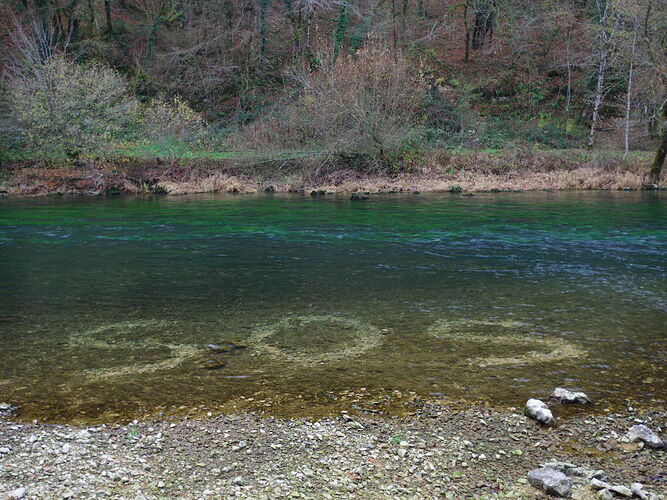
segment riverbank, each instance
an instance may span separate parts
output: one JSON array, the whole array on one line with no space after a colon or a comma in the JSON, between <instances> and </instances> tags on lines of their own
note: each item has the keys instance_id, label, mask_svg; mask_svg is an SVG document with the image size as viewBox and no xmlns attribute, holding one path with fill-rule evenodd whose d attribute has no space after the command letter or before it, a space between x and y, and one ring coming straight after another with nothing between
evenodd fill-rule
<instances>
[{"instance_id":1,"label":"riverbank","mask_svg":"<svg viewBox=\"0 0 667 500\"><path fill-rule=\"evenodd\" d=\"M649 493L666 496L667 452L622 441L629 427L641 421L657 431L667 425L667 411L632 409L591 415L585 406L577 407L571 416L560 419L554 427L544 427L520 414L522 409L457 408L432 403L426 404L412 417L384 418L373 415L346 415L314 421L265 418L250 413L199 418L176 417L169 419L90 427L12 422L0 416L0 494L25 488L26 498L248 498L540 498L544 495L526 482L527 472L551 461L569 462L586 469L602 470L608 483L627 485L639 481ZM580 499L594 498L595 492L585 478L575 478L572 498Z\"/></svg>"},{"instance_id":2,"label":"riverbank","mask_svg":"<svg viewBox=\"0 0 667 500\"><path fill-rule=\"evenodd\" d=\"M619 152L602 153L579 150L514 150L489 152L462 152L438 151L416 159L413 165L404 165L400 168L368 171L354 167L341 160L326 159L319 155L291 157L209 159L205 158L172 161L125 158L112 161L57 163L22 162L5 165L0 171L0 193L11 196L135 194L142 193L177 194L215 192L237 193L278 192L329 194L362 192L373 193L400 192L468 192L550 190L638 190L646 187L648 167L652 155L648 152L633 153L626 161Z\"/></svg>"}]
</instances>

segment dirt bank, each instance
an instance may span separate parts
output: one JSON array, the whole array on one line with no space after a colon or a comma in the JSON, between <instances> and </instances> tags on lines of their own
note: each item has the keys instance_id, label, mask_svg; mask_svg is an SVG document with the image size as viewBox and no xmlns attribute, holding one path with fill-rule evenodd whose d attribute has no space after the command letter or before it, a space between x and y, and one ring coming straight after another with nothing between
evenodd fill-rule
<instances>
[{"instance_id":1,"label":"dirt bank","mask_svg":"<svg viewBox=\"0 0 667 500\"><path fill-rule=\"evenodd\" d=\"M642 483L649 493L666 495L667 452L623 442L621 438L638 420L657 430L666 428L667 412L629 410L591 415L583 405L553 427L543 427L521 415L520 409L456 408L434 404L424 405L415 416L400 418L353 415L316 421L272 419L249 414L170 419L91 427L16 423L0 416L0 494L25 488L27 498L228 498L232 496L255 498L541 498L543 494L526 483L527 472L545 462L557 460L604 472L607 481L616 484ZM572 498L595 498L587 479L575 480Z\"/></svg>"},{"instance_id":2,"label":"dirt bank","mask_svg":"<svg viewBox=\"0 0 667 500\"><path fill-rule=\"evenodd\" d=\"M359 170L342 163L325 162L318 157L258 160L239 159L166 162L158 159L150 160L123 159L111 161L77 162L58 165L42 163L18 163L3 166L0 172L0 193L11 196L58 195L66 194L93 195L132 193L151 193L174 194L213 192L252 193L261 191L318 193L387 192L436 192L457 191L468 192L520 190L537 190L642 189L646 184L649 157L638 155L626 161L617 156L603 156L574 151L556 152L513 151L493 154L485 153L456 154L441 152L421 158L417 164L405 166L395 172L390 169Z\"/></svg>"}]
</instances>

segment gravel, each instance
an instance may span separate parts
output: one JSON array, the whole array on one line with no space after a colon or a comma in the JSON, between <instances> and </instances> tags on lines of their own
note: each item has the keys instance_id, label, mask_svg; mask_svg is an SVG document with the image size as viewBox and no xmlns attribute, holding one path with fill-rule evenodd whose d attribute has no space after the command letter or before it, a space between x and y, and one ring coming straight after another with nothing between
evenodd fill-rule
<instances>
[{"instance_id":1,"label":"gravel","mask_svg":"<svg viewBox=\"0 0 667 500\"><path fill-rule=\"evenodd\" d=\"M282 420L250 414L221 415L198 419L184 417L89 427L12 422L9 416L0 416L0 446L9 452L0 454L0 500L18 491L28 498L193 498L463 498L541 498L544 494L528 484L526 474L548 462L561 462L589 470L602 470L609 485L640 483L648 494L666 495L667 452L619 440L639 418L657 432L665 428L667 412L650 410L592 415L586 413L561 419L554 427L544 427L522 415L521 409L458 409L428 404L417 415L403 418L358 415L318 420ZM595 491L588 483L575 481L572 498L595 498Z\"/></svg>"}]
</instances>

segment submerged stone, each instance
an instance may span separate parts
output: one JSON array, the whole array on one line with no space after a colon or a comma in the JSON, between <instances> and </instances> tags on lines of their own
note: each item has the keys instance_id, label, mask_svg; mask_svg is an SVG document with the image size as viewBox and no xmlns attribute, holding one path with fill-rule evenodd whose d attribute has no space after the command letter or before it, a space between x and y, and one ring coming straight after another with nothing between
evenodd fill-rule
<instances>
[{"instance_id":1,"label":"submerged stone","mask_svg":"<svg viewBox=\"0 0 667 500\"><path fill-rule=\"evenodd\" d=\"M563 473L554 469L546 467L532 470L528 473L528 480L531 485L553 496L564 497L568 496L572 488L572 480Z\"/></svg>"},{"instance_id":2,"label":"submerged stone","mask_svg":"<svg viewBox=\"0 0 667 500\"><path fill-rule=\"evenodd\" d=\"M563 403L582 404L588 404L593 402L584 392L579 392L570 390L565 388L557 387L553 392L550 397Z\"/></svg>"},{"instance_id":3,"label":"submerged stone","mask_svg":"<svg viewBox=\"0 0 667 500\"><path fill-rule=\"evenodd\" d=\"M524 410L524 415L532 419L537 421L542 424L547 425L553 422L554 418L552 413L546 404L540 400L536 399L529 399L526 403Z\"/></svg>"},{"instance_id":4,"label":"submerged stone","mask_svg":"<svg viewBox=\"0 0 667 500\"><path fill-rule=\"evenodd\" d=\"M210 351L217 354L218 353L225 353L230 352L235 348L229 344L210 344L207 346Z\"/></svg>"},{"instance_id":5,"label":"submerged stone","mask_svg":"<svg viewBox=\"0 0 667 500\"><path fill-rule=\"evenodd\" d=\"M198 363L198 367L202 369L209 370L217 370L225 367L227 365L223 360L218 358L219 359L210 359L202 361Z\"/></svg>"}]
</instances>

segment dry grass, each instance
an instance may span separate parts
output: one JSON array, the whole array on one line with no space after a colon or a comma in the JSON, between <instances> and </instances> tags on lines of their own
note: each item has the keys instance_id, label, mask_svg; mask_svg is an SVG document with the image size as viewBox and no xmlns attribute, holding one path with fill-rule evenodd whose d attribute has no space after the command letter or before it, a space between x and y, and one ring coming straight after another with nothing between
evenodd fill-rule
<instances>
[{"instance_id":1,"label":"dry grass","mask_svg":"<svg viewBox=\"0 0 667 500\"><path fill-rule=\"evenodd\" d=\"M215 192L240 193L254 193L270 186L276 192L308 192L321 189L329 193L372 192L445 192L456 186L470 192L520 190L597 190L640 189L647 183L648 157L625 161L611 156L593 156L581 160L580 153L551 154L513 152L493 155L481 153L451 154L441 152L425 157L413 171L392 175L387 172L370 175L332 164L323 166L317 158L259 163L224 161L205 161L168 165L152 162L139 163L127 160L111 164L68 166L15 165L1 172L5 180L0 187L10 195L83 194L164 192L172 194Z\"/></svg>"}]
</instances>

